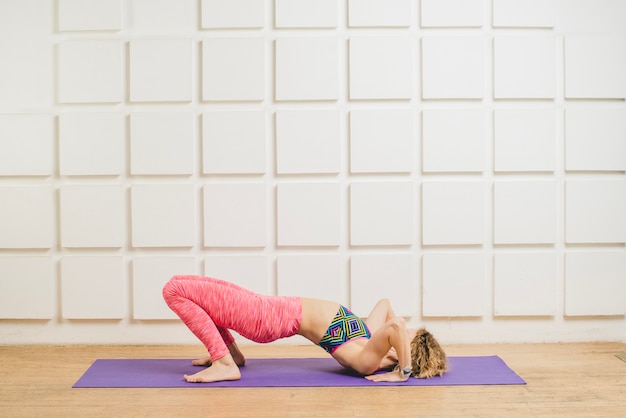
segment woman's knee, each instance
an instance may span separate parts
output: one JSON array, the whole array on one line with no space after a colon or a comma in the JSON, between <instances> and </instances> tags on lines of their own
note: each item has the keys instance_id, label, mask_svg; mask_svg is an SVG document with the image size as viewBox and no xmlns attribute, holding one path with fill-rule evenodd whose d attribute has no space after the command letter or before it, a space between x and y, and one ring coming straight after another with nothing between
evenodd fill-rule
<instances>
[{"instance_id":1,"label":"woman's knee","mask_svg":"<svg viewBox=\"0 0 626 418\"><path fill-rule=\"evenodd\" d=\"M162 295L164 299L168 305L173 298L177 297L181 293L179 292L178 279L182 276L173 276L163 287L162 291Z\"/></svg>"}]
</instances>

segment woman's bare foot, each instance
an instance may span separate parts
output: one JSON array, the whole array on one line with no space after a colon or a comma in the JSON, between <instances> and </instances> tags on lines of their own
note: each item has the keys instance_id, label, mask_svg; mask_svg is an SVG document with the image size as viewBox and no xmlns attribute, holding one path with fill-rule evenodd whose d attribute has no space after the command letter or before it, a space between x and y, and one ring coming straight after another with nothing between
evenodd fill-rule
<instances>
[{"instance_id":1,"label":"woman's bare foot","mask_svg":"<svg viewBox=\"0 0 626 418\"><path fill-rule=\"evenodd\" d=\"M188 382L195 383L207 383L221 381L226 381L239 380L241 376L238 366L235 363L231 355L228 355L213 362L211 366L199 372L192 375L184 375L184 379Z\"/></svg>"},{"instance_id":2,"label":"woman's bare foot","mask_svg":"<svg viewBox=\"0 0 626 418\"><path fill-rule=\"evenodd\" d=\"M211 357L209 356L206 357L198 359L192 361L192 365L197 366L202 366L207 367L211 366L212 362Z\"/></svg>"},{"instance_id":3,"label":"woman's bare foot","mask_svg":"<svg viewBox=\"0 0 626 418\"><path fill-rule=\"evenodd\" d=\"M228 347L230 353L235 363L239 367L243 367L245 364L245 358L235 343L231 343ZM210 367L212 363L212 358L209 356L193 360L192 361L192 365L195 366Z\"/></svg>"}]
</instances>

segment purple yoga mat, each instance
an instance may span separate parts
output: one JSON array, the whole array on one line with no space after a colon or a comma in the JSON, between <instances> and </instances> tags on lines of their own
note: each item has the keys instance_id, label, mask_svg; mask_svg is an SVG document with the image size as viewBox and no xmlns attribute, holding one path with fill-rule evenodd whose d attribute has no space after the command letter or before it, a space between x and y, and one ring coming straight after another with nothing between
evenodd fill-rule
<instances>
[{"instance_id":1,"label":"purple yoga mat","mask_svg":"<svg viewBox=\"0 0 626 418\"><path fill-rule=\"evenodd\" d=\"M507 366L499 356L474 356L472 357L449 357L449 370L444 376L427 379L410 378L408 382L393 383L385 382L371 382L341 367L331 358L300 358L247 359L246 366L241 368L241 379L237 381L208 383L204 384L188 383L183 380L183 374L192 374L202 369L192 366L190 359L97 359L74 385L73 388L174 388L245 387L316 387L339 386L438 386L461 385L502 385L523 384L527 383Z\"/></svg>"}]
</instances>

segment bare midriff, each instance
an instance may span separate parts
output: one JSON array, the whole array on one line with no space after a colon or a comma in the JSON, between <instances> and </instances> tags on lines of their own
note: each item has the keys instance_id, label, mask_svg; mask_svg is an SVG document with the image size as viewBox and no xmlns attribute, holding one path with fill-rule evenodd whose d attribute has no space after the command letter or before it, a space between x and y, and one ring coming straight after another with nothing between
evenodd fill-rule
<instances>
[{"instance_id":1,"label":"bare midriff","mask_svg":"<svg viewBox=\"0 0 626 418\"><path fill-rule=\"evenodd\" d=\"M302 298L302 319L298 333L311 341L315 344L318 344L326 332L331 322L339 310L340 304L333 302L315 299L306 298Z\"/></svg>"}]
</instances>

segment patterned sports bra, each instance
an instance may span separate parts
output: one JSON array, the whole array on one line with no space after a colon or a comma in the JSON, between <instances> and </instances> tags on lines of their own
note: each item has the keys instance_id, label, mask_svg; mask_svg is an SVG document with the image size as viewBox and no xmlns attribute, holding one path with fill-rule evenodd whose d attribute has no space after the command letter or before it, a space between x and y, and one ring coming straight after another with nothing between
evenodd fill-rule
<instances>
[{"instance_id":1,"label":"patterned sports bra","mask_svg":"<svg viewBox=\"0 0 626 418\"><path fill-rule=\"evenodd\" d=\"M318 345L331 354L349 341L360 338L371 339L371 334L365 322L349 310L341 305L334 319L331 322L325 334L320 341Z\"/></svg>"}]
</instances>

